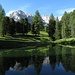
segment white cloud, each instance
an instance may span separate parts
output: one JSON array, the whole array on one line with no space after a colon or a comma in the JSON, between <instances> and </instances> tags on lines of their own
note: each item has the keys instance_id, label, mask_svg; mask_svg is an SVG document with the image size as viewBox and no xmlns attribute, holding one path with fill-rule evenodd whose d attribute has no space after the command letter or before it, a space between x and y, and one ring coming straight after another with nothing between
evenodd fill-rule
<instances>
[{"instance_id":1,"label":"white cloud","mask_svg":"<svg viewBox=\"0 0 75 75\"><path fill-rule=\"evenodd\" d=\"M75 8L69 8L65 9L61 9L56 11L58 14L63 14L65 11L68 12L68 13L73 11L74 9L75 11Z\"/></svg>"}]
</instances>

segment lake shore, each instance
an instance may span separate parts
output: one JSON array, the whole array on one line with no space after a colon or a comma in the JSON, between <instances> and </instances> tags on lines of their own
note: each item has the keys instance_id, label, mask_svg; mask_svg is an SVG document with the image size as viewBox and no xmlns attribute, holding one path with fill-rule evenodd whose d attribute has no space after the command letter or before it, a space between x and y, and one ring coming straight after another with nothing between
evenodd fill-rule
<instances>
[{"instance_id":1,"label":"lake shore","mask_svg":"<svg viewBox=\"0 0 75 75\"><path fill-rule=\"evenodd\" d=\"M75 38L65 38L63 39L55 40L54 43L57 44L70 45L75 45Z\"/></svg>"},{"instance_id":2,"label":"lake shore","mask_svg":"<svg viewBox=\"0 0 75 75\"><path fill-rule=\"evenodd\" d=\"M47 45L51 42L53 41L50 41L49 37L14 37L8 36L10 37L0 37L0 48L3 49L17 48L31 46L36 46L34 45L38 46Z\"/></svg>"}]
</instances>

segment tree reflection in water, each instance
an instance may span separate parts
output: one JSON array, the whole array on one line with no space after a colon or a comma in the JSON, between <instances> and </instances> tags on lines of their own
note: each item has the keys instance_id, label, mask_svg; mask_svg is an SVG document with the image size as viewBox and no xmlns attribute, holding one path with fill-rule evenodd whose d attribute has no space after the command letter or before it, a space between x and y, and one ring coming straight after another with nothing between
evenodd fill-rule
<instances>
[{"instance_id":1,"label":"tree reflection in water","mask_svg":"<svg viewBox=\"0 0 75 75\"><path fill-rule=\"evenodd\" d=\"M75 75L75 73L73 73L70 71L66 72L65 68L64 68L62 63L60 61L59 65L57 62L54 69L54 71L52 68L50 62L49 64L50 60L47 58L49 57L45 57L45 58L42 64L41 69L40 68L38 65L37 67L33 64L32 63L27 66L29 67L24 68L24 69L19 71L19 70L14 69L10 67L8 71L7 71L5 75L38 75L36 74L41 75ZM39 68L40 72L38 74L37 71ZM37 61L36 65L38 63ZM18 66L18 68L19 68L19 67Z\"/></svg>"},{"instance_id":2,"label":"tree reflection in water","mask_svg":"<svg viewBox=\"0 0 75 75\"><path fill-rule=\"evenodd\" d=\"M5 75L75 75L75 58L74 60L75 56L75 49L67 47L57 46L59 45L54 45L50 44L52 45L48 46L48 51L47 49L44 53L43 50L41 53L40 51L37 47L37 50L33 50L32 53L27 53L30 55L26 56L28 55L21 57L2 57L0 60L0 72L2 72L0 73L5 72Z\"/></svg>"}]
</instances>

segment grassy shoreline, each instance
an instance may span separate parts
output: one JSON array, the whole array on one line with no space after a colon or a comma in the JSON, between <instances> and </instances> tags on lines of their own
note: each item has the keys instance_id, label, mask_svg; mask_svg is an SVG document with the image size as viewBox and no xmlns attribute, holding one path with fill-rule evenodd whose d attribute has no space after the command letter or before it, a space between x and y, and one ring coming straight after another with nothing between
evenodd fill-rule
<instances>
[{"instance_id":1,"label":"grassy shoreline","mask_svg":"<svg viewBox=\"0 0 75 75\"><path fill-rule=\"evenodd\" d=\"M21 41L23 42L13 41L0 41L0 49L4 49L17 48L30 46L37 46L48 45L50 43L48 42L27 42Z\"/></svg>"},{"instance_id":2,"label":"grassy shoreline","mask_svg":"<svg viewBox=\"0 0 75 75\"><path fill-rule=\"evenodd\" d=\"M17 48L29 46L36 46L49 45L51 43L57 44L68 45L75 45L75 38L59 39L60 40L51 41L49 37L13 37L7 36L9 37L0 37L0 49L4 49Z\"/></svg>"},{"instance_id":3,"label":"grassy shoreline","mask_svg":"<svg viewBox=\"0 0 75 75\"><path fill-rule=\"evenodd\" d=\"M52 42L48 36L36 36L28 35L26 36L18 36L14 37L16 36L12 37L10 36L0 37L0 49L4 49L17 48L29 46L36 46L34 45L38 46L47 45L51 42Z\"/></svg>"},{"instance_id":4,"label":"grassy shoreline","mask_svg":"<svg viewBox=\"0 0 75 75\"><path fill-rule=\"evenodd\" d=\"M75 45L75 38L66 38L62 39L56 40L54 42L55 44L59 44L70 45Z\"/></svg>"},{"instance_id":5,"label":"grassy shoreline","mask_svg":"<svg viewBox=\"0 0 75 75\"><path fill-rule=\"evenodd\" d=\"M4 49L9 48L17 48L29 46L35 46L33 45L39 46L44 45L45 43L45 45L50 43L51 40L50 39L48 36L48 33L44 31L42 31L41 30L40 35L36 35L36 36L30 33L32 32L29 32L28 35L22 36L22 33L21 35L19 34L14 35L13 37L11 36L0 37L0 48L6 48Z\"/></svg>"},{"instance_id":6,"label":"grassy shoreline","mask_svg":"<svg viewBox=\"0 0 75 75\"><path fill-rule=\"evenodd\" d=\"M36 36L31 34L32 33L27 33L29 34L24 36L20 35L16 35L12 37L13 36L10 36L0 37L0 49L6 49L15 48L19 48L29 46L36 46L49 45L51 43L57 44L68 45L75 45L75 38L66 38L53 41L49 38L48 33L46 32L41 31L39 37L37 34Z\"/></svg>"}]
</instances>

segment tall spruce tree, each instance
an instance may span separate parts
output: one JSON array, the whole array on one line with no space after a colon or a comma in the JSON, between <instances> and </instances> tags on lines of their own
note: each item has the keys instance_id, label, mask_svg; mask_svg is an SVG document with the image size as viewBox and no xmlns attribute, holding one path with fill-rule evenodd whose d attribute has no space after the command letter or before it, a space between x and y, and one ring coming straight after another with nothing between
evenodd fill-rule
<instances>
[{"instance_id":1,"label":"tall spruce tree","mask_svg":"<svg viewBox=\"0 0 75 75\"><path fill-rule=\"evenodd\" d=\"M23 17L20 21L21 27L21 32L24 36L24 21Z\"/></svg>"},{"instance_id":2,"label":"tall spruce tree","mask_svg":"<svg viewBox=\"0 0 75 75\"><path fill-rule=\"evenodd\" d=\"M49 27L48 31L49 37L53 40L55 40L54 34L55 32L55 26L56 22L54 17L52 13L50 16L50 18L48 26Z\"/></svg>"},{"instance_id":3,"label":"tall spruce tree","mask_svg":"<svg viewBox=\"0 0 75 75\"><path fill-rule=\"evenodd\" d=\"M10 18L9 30L9 33L12 37L15 33L15 22L13 18Z\"/></svg>"},{"instance_id":4,"label":"tall spruce tree","mask_svg":"<svg viewBox=\"0 0 75 75\"><path fill-rule=\"evenodd\" d=\"M42 19L38 10L35 12L35 16L33 17L32 24L32 33L34 34L38 34L39 35L40 34L40 30L44 29L43 28L43 23Z\"/></svg>"},{"instance_id":5,"label":"tall spruce tree","mask_svg":"<svg viewBox=\"0 0 75 75\"><path fill-rule=\"evenodd\" d=\"M5 34L6 36L6 30L5 21L5 17L2 18L1 29L2 27L1 32L1 36L3 36L3 38Z\"/></svg>"},{"instance_id":6,"label":"tall spruce tree","mask_svg":"<svg viewBox=\"0 0 75 75\"><path fill-rule=\"evenodd\" d=\"M70 16L65 10L65 12L62 18L62 31L61 32L62 38L69 38L70 36L70 24L69 26L70 22Z\"/></svg>"},{"instance_id":7,"label":"tall spruce tree","mask_svg":"<svg viewBox=\"0 0 75 75\"><path fill-rule=\"evenodd\" d=\"M21 26L20 24L21 30L22 31L20 31L23 35L28 33L29 29L29 25L28 20L26 17L25 19L21 19L20 22Z\"/></svg>"},{"instance_id":8,"label":"tall spruce tree","mask_svg":"<svg viewBox=\"0 0 75 75\"><path fill-rule=\"evenodd\" d=\"M0 36L4 35L3 34L3 28L2 23L2 19L5 15L5 12L0 3Z\"/></svg>"},{"instance_id":9,"label":"tall spruce tree","mask_svg":"<svg viewBox=\"0 0 75 75\"><path fill-rule=\"evenodd\" d=\"M29 26L28 19L26 17L24 20L24 32L27 36L27 34L29 30Z\"/></svg>"},{"instance_id":10,"label":"tall spruce tree","mask_svg":"<svg viewBox=\"0 0 75 75\"><path fill-rule=\"evenodd\" d=\"M5 12L0 3L0 20L5 14Z\"/></svg>"},{"instance_id":11,"label":"tall spruce tree","mask_svg":"<svg viewBox=\"0 0 75 75\"><path fill-rule=\"evenodd\" d=\"M75 9L71 14L70 19L71 31L71 37L75 37Z\"/></svg>"},{"instance_id":12,"label":"tall spruce tree","mask_svg":"<svg viewBox=\"0 0 75 75\"><path fill-rule=\"evenodd\" d=\"M10 22L9 17L5 16L7 17L3 17L2 22L2 34L3 36L7 34L8 35L10 31L9 30Z\"/></svg>"},{"instance_id":13,"label":"tall spruce tree","mask_svg":"<svg viewBox=\"0 0 75 75\"><path fill-rule=\"evenodd\" d=\"M58 39L60 39L61 30L61 26L58 18L58 16L56 20L55 31L55 37L56 41Z\"/></svg>"},{"instance_id":14,"label":"tall spruce tree","mask_svg":"<svg viewBox=\"0 0 75 75\"><path fill-rule=\"evenodd\" d=\"M15 23L15 29L16 33L22 33L22 26L20 22L18 21L16 22Z\"/></svg>"}]
</instances>

